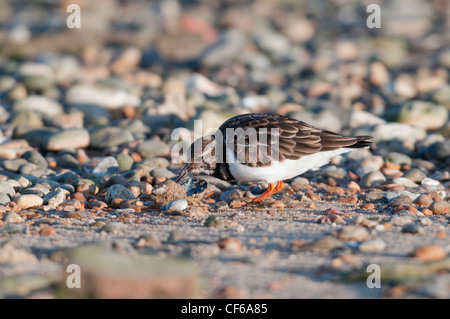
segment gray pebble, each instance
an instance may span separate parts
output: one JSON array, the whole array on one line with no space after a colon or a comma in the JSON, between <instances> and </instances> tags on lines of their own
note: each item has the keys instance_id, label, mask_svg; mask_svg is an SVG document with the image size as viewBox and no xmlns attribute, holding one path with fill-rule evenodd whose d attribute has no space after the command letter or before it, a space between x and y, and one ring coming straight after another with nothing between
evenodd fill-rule
<instances>
[{"instance_id":1,"label":"gray pebble","mask_svg":"<svg viewBox=\"0 0 450 319\"><path fill-rule=\"evenodd\" d=\"M378 171L373 171L375 172L370 172L364 175L360 181L360 185L367 188L382 184L386 182L386 178L385 177L382 173Z\"/></svg>"},{"instance_id":2,"label":"gray pebble","mask_svg":"<svg viewBox=\"0 0 450 319\"><path fill-rule=\"evenodd\" d=\"M411 165L412 161L410 157L404 154L396 152L391 152L385 156L385 160L392 163L400 165Z\"/></svg>"},{"instance_id":3,"label":"gray pebble","mask_svg":"<svg viewBox=\"0 0 450 319\"><path fill-rule=\"evenodd\" d=\"M144 158L151 158L163 155L165 155L169 154L170 150L169 146L165 143L161 141L157 140L149 140L144 142L143 142L138 145L137 148L138 153Z\"/></svg>"},{"instance_id":4,"label":"gray pebble","mask_svg":"<svg viewBox=\"0 0 450 319\"><path fill-rule=\"evenodd\" d=\"M16 158L18 159L5 160L3 163L3 167L7 170L15 172L18 172L21 166L25 165L25 164L29 163L26 159L20 158Z\"/></svg>"},{"instance_id":5,"label":"gray pebble","mask_svg":"<svg viewBox=\"0 0 450 319\"><path fill-rule=\"evenodd\" d=\"M116 157L116 159L119 165L121 171L127 171L131 169L134 163L134 162L133 158L129 155L124 153L119 153Z\"/></svg>"},{"instance_id":6,"label":"gray pebble","mask_svg":"<svg viewBox=\"0 0 450 319\"><path fill-rule=\"evenodd\" d=\"M412 223L403 227L402 231L403 233L418 234L424 234L425 232L424 228L418 224Z\"/></svg>"},{"instance_id":7,"label":"gray pebble","mask_svg":"<svg viewBox=\"0 0 450 319\"><path fill-rule=\"evenodd\" d=\"M104 127L94 130L90 135L90 142L89 146L92 148L102 149L121 145L130 142L134 140L132 133L127 130L117 127Z\"/></svg>"},{"instance_id":8,"label":"gray pebble","mask_svg":"<svg viewBox=\"0 0 450 319\"><path fill-rule=\"evenodd\" d=\"M0 192L5 194L9 196L10 197L14 196L16 192L15 191L14 189L8 181L0 181Z\"/></svg>"},{"instance_id":9,"label":"gray pebble","mask_svg":"<svg viewBox=\"0 0 450 319\"><path fill-rule=\"evenodd\" d=\"M426 176L426 175L422 170L415 168L411 168L404 173L404 177L410 180L415 183L420 183Z\"/></svg>"},{"instance_id":10,"label":"gray pebble","mask_svg":"<svg viewBox=\"0 0 450 319\"><path fill-rule=\"evenodd\" d=\"M119 184L115 184L110 187L109 188L107 193L105 197L105 202L109 203L115 198L120 198L126 200L135 199L135 197L131 191L129 190L124 186Z\"/></svg>"},{"instance_id":11,"label":"gray pebble","mask_svg":"<svg viewBox=\"0 0 450 319\"><path fill-rule=\"evenodd\" d=\"M102 177L116 173L120 172L120 168L118 163L116 159L112 156L108 156L101 160L93 170L92 173L95 175Z\"/></svg>"},{"instance_id":12,"label":"gray pebble","mask_svg":"<svg viewBox=\"0 0 450 319\"><path fill-rule=\"evenodd\" d=\"M204 224L205 227L220 227L224 226L225 222L223 218L219 216L215 215L210 215L206 220Z\"/></svg>"},{"instance_id":13,"label":"gray pebble","mask_svg":"<svg viewBox=\"0 0 450 319\"><path fill-rule=\"evenodd\" d=\"M10 198L6 193L2 192L0 192L0 205L5 205L10 202Z\"/></svg>"},{"instance_id":14,"label":"gray pebble","mask_svg":"<svg viewBox=\"0 0 450 319\"><path fill-rule=\"evenodd\" d=\"M160 177L164 177L168 179L172 178L172 177L176 176L174 173L164 168L156 167L155 168L151 170L150 174L151 176L156 178Z\"/></svg>"},{"instance_id":15,"label":"gray pebble","mask_svg":"<svg viewBox=\"0 0 450 319\"><path fill-rule=\"evenodd\" d=\"M41 168L47 168L48 166L47 160L38 152L33 150L32 151L28 151L24 153L21 157L22 158L33 164L34 164Z\"/></svg>"},{"instance_id":16,"label":"gray pebble","mask_svg":"<svg viewBox=\"0 0 450 319\"><path fill-rule=\"evenodd\" d=\"M24 219L16 213L11 211L5 213L3 220L6 222L4 223L19 223L24 221Z\"/></svg>"},{"instance_id":17,"label":"gray pebble","mask_svg":"<svg viewBox=\"0 0 450 319\"><path fill-rule=\"evenodd\" d=\"M60 167L70 169L80 170L81 166L79 162L73 155L67 153L58 157L57 161L57 165Z\"/></svg>"},{"instance_id":18,"label":"gray pebble","mask_svg":"<svg viewBox=\"0 0 450 319\"><path fill-rule=\"evenodd\" d=\"M90 142L90 137L89 133L86 129L80 128L74 128L70 129L67 129L56 133L50 136L47 141L46 146L46 150L51 151L58 151L66 149L71 149L84 148L88 146Z\"/></svg>"}]
</instances>

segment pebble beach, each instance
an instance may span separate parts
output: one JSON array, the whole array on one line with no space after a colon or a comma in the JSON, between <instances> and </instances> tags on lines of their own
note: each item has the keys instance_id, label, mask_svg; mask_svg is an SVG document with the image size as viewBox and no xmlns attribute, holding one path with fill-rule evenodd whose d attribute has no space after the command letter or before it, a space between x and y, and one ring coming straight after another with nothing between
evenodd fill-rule
<instances>
[{"instance_id":1,"label":"pebble beach","mask_svg":"<svg viewBox=\"0 0 450 319\"><path fill-rule=\"evenodd\" d=\"M450 298L450 2L417 0L380 1L381 28L367 28L367 3L352 0L332 1L257 0L253 1L74 1L81 9L81 28L67 28L66 1L0 2L0 298L269 298ZM178 150L236 114L276 112L340 134L373 136L371 149L359 149L333 158L330 164L287 181L283 190L259 204L250 200L263 193L269 185L228 182L209 176L193 176L181 183L173 182L184 162ZM81 268L81 288L73 289L67 286L68 266L75 264ZM369 264L381 268L380 287L369 287Z\"/></svg>"}]
</instances>

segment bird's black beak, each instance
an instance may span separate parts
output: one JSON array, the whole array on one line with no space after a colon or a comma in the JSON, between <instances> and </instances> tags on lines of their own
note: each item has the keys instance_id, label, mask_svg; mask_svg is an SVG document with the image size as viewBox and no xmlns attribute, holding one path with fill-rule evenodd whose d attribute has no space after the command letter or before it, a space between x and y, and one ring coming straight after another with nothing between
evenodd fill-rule
<instances>
[{"instance_id":1,"label":"bird's black beak","mask_svg":"<svg viewBox=\"0 0 450 319\"><path fill-rule=\"evenodd\" d=\"M174 181L177 183L181 180L187 175L189 174L192 169L192 166L188 163L186 163L181 170L178 176Z\"/></svg>"}]
</instances>

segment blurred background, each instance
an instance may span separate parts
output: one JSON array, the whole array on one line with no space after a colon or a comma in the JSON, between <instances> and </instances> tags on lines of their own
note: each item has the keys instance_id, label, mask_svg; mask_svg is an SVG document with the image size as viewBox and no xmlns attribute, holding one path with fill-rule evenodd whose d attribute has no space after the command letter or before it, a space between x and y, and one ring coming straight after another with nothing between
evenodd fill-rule
<instances>
[{"instance_id":1,"label":"blurred background","mask_svg":"<svg viewBox=\"0 0 450 319\"><path fill-rule=\"evenodd\" d=\"M192 118L203 119L205 127L216 126L233 114L249 112L276 111L336 131L393 121L404 123L420 129L432 130L448 138L450 133L447 114L450 107L450 87L447 82L450 65L450 3L444 0L354 1L350 0L318 1L285 0L225 1L182 1L172 0L150 1L50 1L0 1L0 92L2 113L10 111L14 102L30 94L48 96L61 102L66 111L82 109L86 126L106 123L111 115L104 111L128 106L135 107L144 124L152 128L192 127ZM366 21L369 16L367 6L373 3L381 7L381 28L368 28ZM67 28L66 21L73 12L65 12L70 4L78 4L81 11L81 28ZM399 137L411 151L414 145L410 133ZM386 138L372 131L380 140Z\"/></svg>"}]
</instances>

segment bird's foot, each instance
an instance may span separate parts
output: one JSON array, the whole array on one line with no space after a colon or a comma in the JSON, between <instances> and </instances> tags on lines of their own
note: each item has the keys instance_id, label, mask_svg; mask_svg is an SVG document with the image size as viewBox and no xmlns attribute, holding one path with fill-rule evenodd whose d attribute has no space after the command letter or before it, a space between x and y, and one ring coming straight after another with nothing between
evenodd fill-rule
<instances>
[{"instance_id":1,"label":"bird's foot","mask_svg":"<svg viewBox=\"0 0 450 319\"><path fill-rule=\"evenodd\" d=\"M268 188L264 193L257 197L252 200L252 202L256 203L264 201L266 198L276 193L281 190L284 186L284 185L283 181L279 181L278 183L277 181L276 187L273 183L269 183L269 187Z\"/></svg>"}]
</instances>

